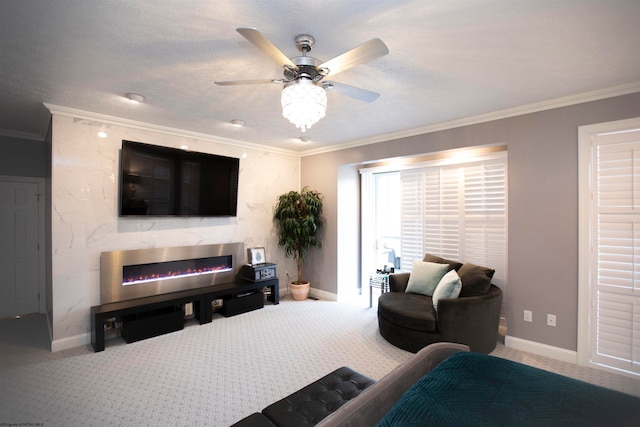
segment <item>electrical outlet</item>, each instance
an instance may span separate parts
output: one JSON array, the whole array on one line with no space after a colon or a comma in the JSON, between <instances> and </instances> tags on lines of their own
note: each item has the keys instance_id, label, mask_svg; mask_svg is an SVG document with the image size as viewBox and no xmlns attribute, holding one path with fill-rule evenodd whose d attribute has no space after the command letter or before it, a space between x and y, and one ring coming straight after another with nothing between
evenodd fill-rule
<instances>
[{"instance_id":1,"label":"electrical outlet","mask_svg":"<svg viewBox=\"0 0 640 427\"><path fill-rule=\"evenodd\" d=\"M528 310L524 310L524 321L527 322L532 322L532 311Z\"/></svg>"},{"instance_id":2,"label":"electrical outlet","mask_svg":"<svg viewBox=\"0 0 640 427\"><path fill-rule=\"evenodd\" d=\"M552 314L547 314L547 325L549 326L556 327L556 315Z\"/></svg>"}]
</instances>

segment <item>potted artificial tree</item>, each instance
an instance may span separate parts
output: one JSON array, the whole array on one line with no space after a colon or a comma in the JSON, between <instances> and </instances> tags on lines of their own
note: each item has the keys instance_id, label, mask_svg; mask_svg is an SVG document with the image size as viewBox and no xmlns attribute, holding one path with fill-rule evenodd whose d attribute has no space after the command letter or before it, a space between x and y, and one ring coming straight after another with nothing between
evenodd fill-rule
<instances>
[{"instance_id":1,"label":"potted artificial tree","mask_svg":"<svg viewBox=\"0 0 640 427\"><path fill-rule=\"evenodd\" d=\"M297 265L297 281L289 283L294 300L303 300L307 298L310 286L309 281L303 280L302 271L303 263L311 246L321 247L321 242L315 235L323 225L322 212L322 195L318 192L304 187L300 192L292 191L279 196L275 208L274 217L277 221L279 238L278 243L279 247L283 248L287 257L293 257Z\"/></svg>"}]
</instances>

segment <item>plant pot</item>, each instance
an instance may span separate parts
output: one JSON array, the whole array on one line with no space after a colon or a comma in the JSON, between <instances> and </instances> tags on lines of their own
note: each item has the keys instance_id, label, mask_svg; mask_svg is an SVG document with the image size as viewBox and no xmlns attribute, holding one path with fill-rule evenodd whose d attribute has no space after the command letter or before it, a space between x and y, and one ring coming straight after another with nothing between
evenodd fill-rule
<instances>
[{"instance_id":1,"label":"plant pot","mask_svg":"<svg viewBox=\"0 0 640 427\"><path fill-rule=\"evenodd\" d=\"M293 299L299 301L307 299L309 292L310 286L310 282L306 281L300 282L290 282L290 288Z\"/></svg>"}]
</instances>

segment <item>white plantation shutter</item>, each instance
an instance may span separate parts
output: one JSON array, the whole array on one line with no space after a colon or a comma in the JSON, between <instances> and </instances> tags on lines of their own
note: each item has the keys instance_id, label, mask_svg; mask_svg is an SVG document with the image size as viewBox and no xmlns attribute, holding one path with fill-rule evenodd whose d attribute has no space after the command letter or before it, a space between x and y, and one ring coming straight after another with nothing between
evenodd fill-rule
<instances>
[{"instance_id":1,"label":"white plantation shutter","mask_svg":"<svg viewBox=\"0 0 640 427\"><path fill-rule=\"evenodd\" d=\"M502 161L490 161L478 165L466 167L464 171L464 213L462 217L464 233L464 252L461 258L469 262L495 269L494 283L502 287L506 284L506 263L507 243L506 226L507 222L506 213L506 163Z\"/></svg>"},{"instance_id":2,"label":"white plantation shutter","mask_svg":"<svg viewBox=\"0 0 640 427\"><path fill-rule=\"evenodd\" d=\"M422 259L426 252L442 257L487 266L496 270L493 282L504 288L506 283L507 255L506 151L495 158L462 164L430 166L402 171L402 235L401 239L402 270L410 271L413 259Z\"/></svg>"},{"instance_id":3,"label":"white plantation shutter","mask_svg":"<svg viewBox=\"0 0 640 427\"><path fill-rule=\"evenodd\" d=\"M459 167L455 166L434 168L426 168L422 170L425 182L425 190L423 194L424 202L424 220L423 225L424 243L421 250L420 260L426 252L447 258L460 259L460 215L461 211L460 200L460 180Z\"/></svg>"},{"instance_id":4,"label":"white plantation shutter","mask_svg":"<svg viewBox=\"0 0 640 427\"><path fill-rule=\"evenodd\" d=\"M412 266L412 259L421 259L424 255L422 252L424 235L423 237L423 198L418 196L423 193L423 189L424 185L421 170L416 169L412 169L401 172L402 193L401 198L401 270L410 271Z\"/></svg>"},{"instance_id":5,"label":"white plantation shutter","mask_svg":"<svg viewBox=\"0 0 640 427\"><path fill-rule=\"evenodd\" d=\"M591 361L600 364L640 374L640 131L594 136L592 140L596 156L593 173L595 190L592 200L595 217L593 233L595 246L591 277L595 278L591 298L593 305L590 314L592 324L595 328L595 339L591 340Z\"/></svg>"}]
</instances>

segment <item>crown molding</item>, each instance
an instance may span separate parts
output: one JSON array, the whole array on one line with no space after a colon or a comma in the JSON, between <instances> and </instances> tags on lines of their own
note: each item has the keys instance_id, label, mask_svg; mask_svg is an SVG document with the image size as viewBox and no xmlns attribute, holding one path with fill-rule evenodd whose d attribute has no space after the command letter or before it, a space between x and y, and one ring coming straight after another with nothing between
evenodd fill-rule
<instances>
[{"instance_id":1,"label":"crown molding","mask_svg":"<svg viewBox=\"0 0 640 427\"><path fill-rule=\"evenodd\" d=\"M185 130L142 122L103 114L90 112L52 104L44 103L44 106L53 114L69 117L76 119L99 122L101 124L107 124L121 126L173 136L190 138L238 147L292 156L298 158L302 157L299 152L254 143Z\"/></svg>"},{"instance_id":2,"label":"crown molding","mask_svg":"<svg viewBox=\"0 0 640 427\"><path fill-rule=\"evenodd\" d=\"M640 81L624 85L563 97L556 98L544 101L492 112L460 119L402 131L378 135L373 137L356 140L337 145L308 150L300 153L301 157L315 155L387 141L440 131L507 118L554 109L619 96L640 92Z\"/></svg>"},{"instance_id":3,"label":"crown molding","mask_svg":"<svg viewBox=\"0 0 640 427\"><path fill-rule=\"evenodd\" d=\"M28 132L22 132L14 131L6 129L0 129L0 137L4 137L35 141L42 142L46 139L46 136L38 133Z\"/></svg>"},{"instance_id":4,"label":"crown molding","mask_svg":"<svg viewBox=\"0 0 640 427\"><path fill-rule=\"evenodd\" d=\"M46 103L43 104L51 113L81 119L96 121L107 124L118 125L180 137L188 137L228 145L292 156L299 158L352 148L424 134L528 114L619 96L640 92L640 81L628 84L544 101L469 117L401 131L378 135L368 138L354 140L341 144L302 151L296 151L284 149L238 140L153 124L112 116ZM44 140L43 136L35 134L12 132L0 130L0 135L25 139Z\"/></svg>"}]
</instances>

